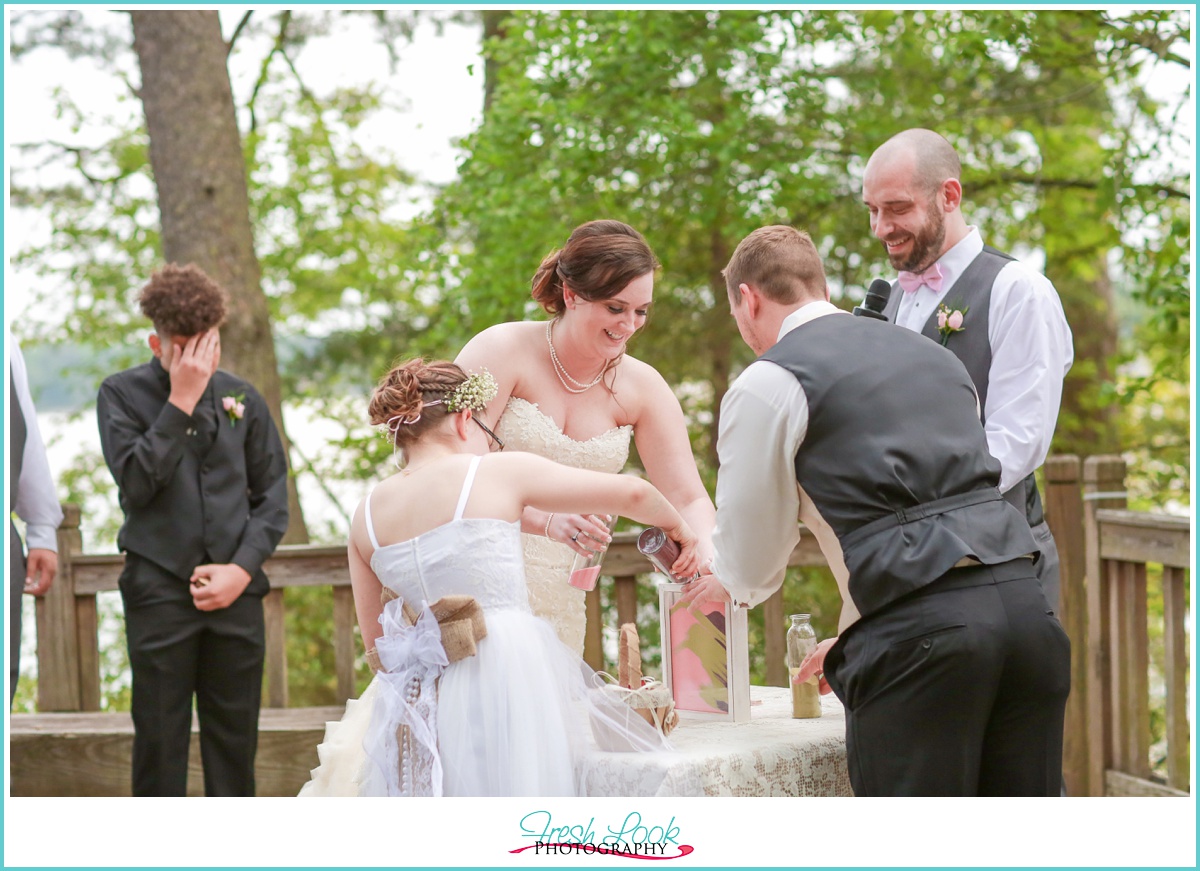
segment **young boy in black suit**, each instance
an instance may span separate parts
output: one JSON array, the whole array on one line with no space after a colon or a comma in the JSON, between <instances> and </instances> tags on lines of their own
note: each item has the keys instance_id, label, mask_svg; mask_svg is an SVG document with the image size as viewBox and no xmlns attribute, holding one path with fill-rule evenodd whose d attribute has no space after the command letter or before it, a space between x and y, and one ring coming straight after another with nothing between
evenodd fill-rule
<instances>
[{"instance_id":1,"label":"young boy in black suit","mask_svg":"<svg viewBox=\"0 0 1200 871\"><path fill-rule=\"evenodd\" d=\"M227 312L223 290L198 267L169 265L154 273L139 296L141 310L155 327L148 340L154 359L106 378L99 391L97 411L103 454L117 485L125 519L117 541L127 560L120 580L132 673L132 713L135 729L132 778L134 795L185 795L193 697L198 712L206 795L254 795L254 769L265 640L262 598L270 588L262 567L287 529L287 466L279 435L263 399L251 384L217 368L220 357L219 327Z\"/></svg>"}]
</instances>

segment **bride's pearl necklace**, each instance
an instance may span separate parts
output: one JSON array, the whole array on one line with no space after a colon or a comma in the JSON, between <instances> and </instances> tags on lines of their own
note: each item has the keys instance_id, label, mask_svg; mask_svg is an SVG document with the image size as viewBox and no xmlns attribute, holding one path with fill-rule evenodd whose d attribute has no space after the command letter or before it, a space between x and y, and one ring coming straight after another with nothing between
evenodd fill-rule
<instances>
[{"instance_id":1,"label":"bride's pearl necklace","mask_svg":"<svg viewBox=\"0 0 1200 871\"><path fill-rule=\"evenodd\" d=\"M569 374L558 358L552 339L552 329L554 321L547 321L546 336L550 355L556 374L565 390L573 394L580 394L590 389L600 382L607 369L603 368L590 383L584 383L576 380Z\"/></svg>"}]
</instances>

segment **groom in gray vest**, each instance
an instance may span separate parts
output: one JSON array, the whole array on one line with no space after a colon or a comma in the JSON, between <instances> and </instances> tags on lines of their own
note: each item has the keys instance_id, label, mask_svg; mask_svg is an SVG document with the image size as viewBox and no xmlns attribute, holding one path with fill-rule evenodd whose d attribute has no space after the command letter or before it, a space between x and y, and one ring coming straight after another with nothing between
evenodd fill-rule
<instances>
[{"instance_id":1,"label":"groom in gray vest","mask_svg":"<svg viewBox=\"0 0 1200 871\"><path fill-rule=\"evenodd\" d=\"M1060 782L1063 717L1069 686L1069 641L1046 603L1031 558L1038 550L1024 517L999 494L1000 464L989 454L972 382L960 361L932 342L878 320L852 317L829 303L823 267L810 237L788 226L761 227L741 242L724 272L733 316L746 343L761 356L742 373L721 403L714 574L695 583L684 600L758 604L779 588L790 553L798 540L797 515L806 510L829 564L847 578L847 606L857 612L838 638L823 641L800 678L824 669L822 690L832 689L846 706L848 772L856 795L1058 795Z\"/></svg>"},{"instance_id":2,"label":"groom in gray vest","mask_svg":"<svg viewBox=\"0 0 1200 871\"><path fill-rule=\"evenodd\" d=\"M1045 520L1034 472L1046 459L1058 414L1064 377L1073 360L1072 337L1056 290L1046 278L1010 256L984 244L978 229L967 225L962 212L961 165L953 146L935 131L917 128L903 131L885 142L871 157L864 172L863 199L869 209L872 232L884 243L891 265L900 273L884 313L894 322L942 343L964 363L978 394L989 450L1001 465L1000 490L1011 504L1026 515L1041 552L1037 570L1051 608L1060 608L1058 552Z\"/></svg>"}]
</instances>

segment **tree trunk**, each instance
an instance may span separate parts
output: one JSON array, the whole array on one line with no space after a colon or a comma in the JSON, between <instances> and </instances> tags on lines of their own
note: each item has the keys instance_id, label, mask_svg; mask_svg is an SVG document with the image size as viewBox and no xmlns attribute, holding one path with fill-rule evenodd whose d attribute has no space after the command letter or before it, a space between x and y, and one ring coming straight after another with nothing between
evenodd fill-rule
<instances>
[{"instance_id":1,"label":"tree trunk","mask_svg":"<svg viewBox=\"0 0 1200 871\"><path fill-rule=\"evenodd\" d=\"M1054 452L1085 456L1119 453L1120 446L1117 428L1117 407L1102 393L1102 385L1111 384L1114 379L1109 362L1117 352L1117 327L1112 286L1105 250L1078 253L1057 251L1048 238L1046 274L1054 283L1062 300L1074 341L1075 361L1065 380L1059 422L1054 441Z\"/></svg>"},{"instance_id":2,"label":"tree trunk","mask_svg":"<svg viewBox=\"0 0 1200 871\"><path fill-rule=\"evenodd\" d=\"M488 40L495 38L503 39L508 35L503 23L511 14L511 10L480 10L483 27L484 84L484 101L483 108L485 115L491 106L497 80L499 75L500 65L487 45Z\"/></svg>"},{"instance_id":3,"label":"tree trunk","mask_svg":"<svg viewBox=\"0 0 1200 871\"><path fill-rule=\"evenodd\" d=\"M230 314L222 330L222 367L253 383L267 401L290 459L290 442L283 427L280 383L266 297L261 286L261 271L254 251L245 166L226 61L226 51L217 11L131 11L135 50L139 59L142 80L140 92L150 139L149 154L158 195L165 261L198 265L224 288L230 296ZM289 526L284 543L306 542L308 537L293 477L289 476Z\"/></svg>"},{"instance_id":4,"label":"tree trunk","mask_svg":"<svg viewBox=\"0 0 1200 871\"><path fill-rule=\"evenodd\" d=\"M707 329L712 337L708 344L711 353L712 417L707 458L715 471L719 466L717 449L720 420L720 405L730 385L732 353L729 325L732 319L727 315L728 297L727 286L722 272L732 255L732 250L724 234L723 209L719 221L709 229L709 283L714 296L715 305L705 316Z\"/></svg>"}]
</instances>

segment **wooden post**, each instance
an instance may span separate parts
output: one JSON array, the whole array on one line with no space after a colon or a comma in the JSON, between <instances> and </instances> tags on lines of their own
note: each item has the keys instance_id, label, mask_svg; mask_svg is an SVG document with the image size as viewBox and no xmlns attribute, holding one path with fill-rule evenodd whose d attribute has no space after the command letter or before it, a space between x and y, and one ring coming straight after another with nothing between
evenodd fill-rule
<instances>
[{"instance_id":1,"label":"wooden post","mask_svg":"<svg viewBox=\"0 0 1200 871\"><path fill-rule=\"evenodd\" d=\"M1146 779L1150 777L1149 754L1149 716L1147 598L1146 568L1144 563L1106 561L1114 568L1110 575L1114 580L1112 599L1114 606L1110 614L1113 624L1113 643L1110 664L1114 688L1114 758L1121 761L1113 766L1127 774Z\"/></svg>"},{"instance_id":2,"label":"wooden post","mask_svg":"<svg viewBox=\"0 0 1200 871\"><path fill-rule=\"evenodd\" d=\"M603 671L605 667L604 656L602 646L602 635L603 623L600 593L600 582L596 587L585 594L585 631L583 659L594 671Z\"/></svg>"},{"instance_id":3,"label":"wooden post","mask_svg":"<svg viewBox=\"0 0 1200 871\"><path fill-rule=\"evenodd\" d=\"M48 592L36 601L38 677L38 709L43 712L54 711L62 712L83 710L80 669L79 640L76 612L72 557L82 552L79 505L63 503L64 518L58 530L57 539L59 557L57 577Z\"/></svg>"},{"instance_id":4,"label":"wooden post","mask_svg":"<svg viewBox=\"0 0 1200 871\"><path fill-rule=\"evenodd\" d=\"M1166 702L1166 734L1168 745L1167 771L1169 785L1177 789L1190 792L1190 759L1188 709L1188 661L1189 651L1185 625L1188 615L1185 605L1186 572L1182 567L1163 566L1164 621Z\"/></svg>"},{"instance_id":5,"label":"wooden post","mask_svg":"<svg viewBox=\"0 0 1200 871\"><path fill-rule=\"evenodd\" d=\"M1105 772L1111 766L1113 701L1108 678L1110 671L1110 653L1109 594L1101 563L1099 529L1095 512L1102 508L1124 508L1126 504L1124 485L1125 463L1119 456L1096 456L1087 458L1083 463L1084 493L1085 593L1087 604L1086 646L1088 747L1087 752L1087 794L1101 796L1105 794Z\"/></svg>"},{"instance_id":6,"label":"wooden post","mask_svg":"<svg viewBox=\"0 0 1200 871\"><path fill-rule=\"evenodd\" d=\"M75 602L77 641L79 660L80 690L80 709L84 711L99 711L101 699L97 595L76 595Z\"/></svg>"},{"instance_id":7,"label":"wooden post","mask_svg":"<svg viewBox=\"0 0 1200 871\"><path fill-rule=\"evenodd\" d=\"M333 586L333 599L335 670L337 682L337 698L340 703L344 703L354 695L354 669L355 651L353 627L356 619L352 588L348 586Z\"/></svg>"},{"instance_id":8,"label":"wooden post","mask_svg":"<svg viewBox=\"0 0 1200 871\"><path fill-rule=\"evenodd\" d=\"M278 708L286 708L288 701L287 672L285 638L284 588L274 588L268 592L263 601L265 624L266 646L265 667L267 683L267 707Z\"/></svg>"},{"instance_id":9,"label":"wooden post","mask_svg":"<svg viewBox=\"0 0 1200 871\"><path fill-rule=\"evenodd\" d=\"M787 619L784 614L782 587L762 603L764 628L765 684L769 686L788 687L788 672L786 662L786 645Z\"/></svg>"},{"instance_id":10,"label":"wooden post","mask_svg":"<svg viewBox=\"0 0 1200 871\"><path fill-rule=\"evenodd\" d=\"M1087 603L1085 585L1085 547L1081 485L1081 465L1078 455L1063 455L1049 458L1043 468L1045 479L1045 514L1060 556L1060 601L1057 608L1060 621L1071 642L1071 692L1067 703L1064 733L1063 768L1067 795L1080 796L1087 793L1088 750L1087 731Z\"/></svg>"},{"instance_id":11,"label":"wooden post","mask_svg":"<svg viewBox=\"0 0 1200 871\"><path fill-rule=\"evenodd\" d=\"M617 623L618 627L628 623L637 623L637 580L636 576L619 576L614 578L617 613Z\"/></svg>"}]
</instances>

